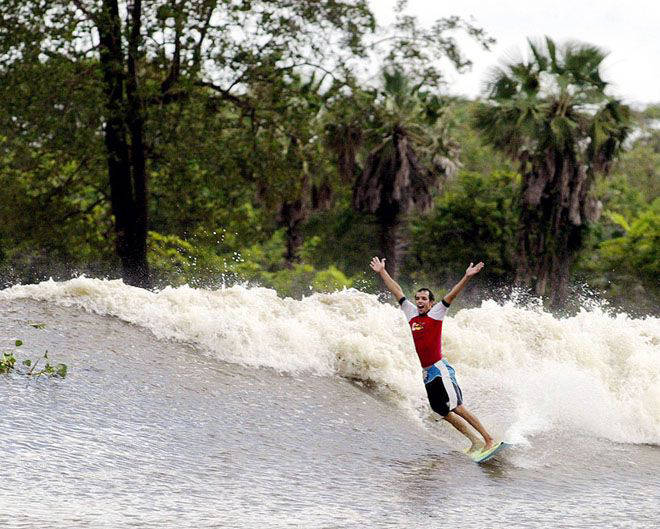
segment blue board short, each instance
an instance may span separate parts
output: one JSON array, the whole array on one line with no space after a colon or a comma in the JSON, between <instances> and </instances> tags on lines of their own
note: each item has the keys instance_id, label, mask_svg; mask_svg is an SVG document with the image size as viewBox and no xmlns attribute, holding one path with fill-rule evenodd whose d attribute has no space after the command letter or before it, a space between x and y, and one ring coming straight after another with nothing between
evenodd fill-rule
<instances>
[{"instance_id":1,"label":"blue board short","mask_svg":"<svg viewBox=\"0 0 660 529\"><path fill-rule=\"evenodd\" d=\"M437 413L444 417L453 409L462 404L462 392L456 380L455 370L446 360L442 359L434 364L423 369L425 387L431 408Z\"/></svg>"}]
</instances>

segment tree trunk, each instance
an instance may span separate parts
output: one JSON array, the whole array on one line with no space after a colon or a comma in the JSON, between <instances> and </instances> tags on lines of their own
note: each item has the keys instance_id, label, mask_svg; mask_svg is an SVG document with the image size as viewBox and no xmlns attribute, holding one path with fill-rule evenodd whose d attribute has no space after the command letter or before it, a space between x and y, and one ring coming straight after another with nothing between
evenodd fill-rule
<instances>
[{"instance_id":1,"label":"tree trunk","mask_svg":"<svg viewBox=\"0 0 660 529\"><path fill-rule=\"evenodd\" d=\"M402 235L402 223L400 215L377 216L379 227L379 242L381 251L386 260L386 268L391 276L396 279L398 276L404 249L404 241Z\"/></svg>"},{"instance_id":2,"label":"tree trunk","mask_svg":"<svg viewBox=\"0 0 660 529\"><path fill-rule=\"evenodd\" d=\"M520 219L517 236L516 265L515 277L514 281L517 286L531 287L533 280L532 266L530 262L530 256L532 255L531 248L532 243L531 239L533 235L532 228L534 224L531 220L531 213L524 202L521 209Z\"/></svg>"},{"instance_id":3,"label":"tree trunk","mask_svg":"<svg viewBox=\"0 0 660 529\"><path fill-rule=\"evenodd\" d=\"M127 89L128 127L131 140L131 171L134 194L134 203L135 217L132 236L130 266L125 271L125 279L130 284L147 288L151 286L147 257L147 193L144 136L144 116L142 104L138 91L137 63L141 38L140 34L141 26L141 0L133 0L131 12L131 29L128 50L128 70Z\"/></svg>"},{"instance_id":4,"label":"tree trunk","mask_svg":"<svg viewBox=\"0 0 660 529\"><path fill-rule=\"evenodd\" d=\"M292 268L295 263L300 261L299 250L303 242L302 230L302 225L308 214L307 209L304 204L304 197L292 202L284 202L279 210L278 220L282 225L286 227L286 242L285 265L288 268Z\"/></svg>"},{"instance_id":5,"label":"tree trunk","mask_svg":"<svg viewBox=\"0 0 660 529\"><path fill-rule=\"evenodd\" d=\"M149 272L146 257L146 184L144 164L144 151L142 141L142 117L140 111L136 118L131 117L138 97L135 76L135 54L137 47L135 39L139 37L140 11L140 1L133 5L132 12L133 27L131 33L130 53L133 63L127 90L130 94L129 101L125 102L124 89L125 80L124 59L121 37L121 25L117 0L104 0L102 12L97 20L100 42L100 59L103 76L106 105L105 143L107 152L112 211L115 218L116 249L122 264L122 277L127 284L144 287L150 287ZM127 127L131 134L130 152L127 140Z\"/></svg>"},{"instance_id":6,"label":"tree trunk","mask_svg":"<svg viewBox=\"0 0 660 529\"><path fill-rule=\"evenodd\" d=\"M567 300L571 268L582 245L584 228L583 219L587 217L588 193L591 182L584 167L570 157L555 153L536 165L524 177L517 254L516 284L532 288L537 295L544 296L549 292L551 308L561 308Z\"/></svg>"},{"instance_id":7,"label":"tree trunk","mask_svg":"<svg viewBox=\"0 0 660 529\"><path fill-rule=\"evenodd\" d=\"M574 263L578 253L583 243L584 229L584 225L575 225L570 219L566 210L563 213L565 217L563 221L561 230L557 235L558 242L557 246L557 250L554 256L550 273L551 282L553 289L550 298L550 305L554 308L561 308L565 303L568 298L569 293L570 271Z\"/></svg>"}]
</instances>

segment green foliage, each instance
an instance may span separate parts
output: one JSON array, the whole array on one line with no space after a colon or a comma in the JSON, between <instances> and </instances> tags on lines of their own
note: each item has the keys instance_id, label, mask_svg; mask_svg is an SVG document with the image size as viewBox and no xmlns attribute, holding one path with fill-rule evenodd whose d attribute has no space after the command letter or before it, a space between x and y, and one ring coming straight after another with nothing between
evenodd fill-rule
<instances>
[{"instance_id":1,"label":"green foliage","mask_svg":"<svg viewBox=\"0 0 660 529\"><path fill-rule=\"evenodd\" d=\"M334 266L331 266L326 269L316 272L311 285L313 290L317 292L332 292L337 290L341 290L345 288L350 288L353 284L353 282Z\"/></svg>"},{"instance_id":2,"label":"green foliage","mask_svg":"<svg viewBox=\"0 0 660 529\"><path fill-rule=\"evenodd\" d=\"M589 250L583 253L575 268L578 276L607 297L630 310L643 313L656 311L660 297L660 290L657 283L660 264L660 197L650 204L640 207L631 217L608 209L599 222L592 227Z\"/></svg>"},{"instance_id":3,"label":"green foliage","mask_svg":"<svg viewBox=\"0 0 660 529\"><path fill-rule=\"evenodd\" d=\"M487 143L514 159L534 160L555 152L574 160L586 160L597 169L605 166L615 158L629 132L630 109L604 93L605 83L600 76L601 64L607 54L593 45L567 42L558 47L547 36L543 45L529 41L531 58L507 64L493 70L487 85L488 101L478 105L475 111L475 123Z\"/></svg>"},{"instance_id":4,"label":"green foliage","mask_svg":"<svg viewBox=\"0 0 660 529\"><path fill-rule=\"evenodd\" d=\"M519 197L520 217L515 281L542 296L549 295L552 307L558 308L568 302L569 273L585 244L585 237L590 223L598 218L599 209L592 195L592 183L598 175L606 175L622 151L632 123L630 108L605 92L607 84L601 77L601 66L606 53L592 45L567 41L559 47L547 36L543 45L529 41L530 53L527 58L506 64L494 70L487 87L488 100L478 105L475 112L475 126L481 131L486 142L519 164L522 181Z\"/></svg>"},{"instance_id":5,"label":"green foliage","mask_svg":"<svg viewBox=\"0 0 660 529\"><path fill-rule=\"evenodd\" d=\"M280 295L298 298L316 291L329 292L353 286L354 280L348 277L334 265L328 265L317 268L313 264L303 263L296 263L289 267L282 266L282 260L285 249L284 230L278 230L266 244L253 246L245 249L235 255L227 264L227 272L237 280L246 280L254 284L275 289Z\"/></svg>"},{"instance_id":6,"label":"green foliage","mask_svg":"<svg viewBox=\"0 0 660 529\"><path fill-rule=\"evenodd\" d=\"M143 157L157 198L147 208L158 215L152 227L156 232L188 237L206 217L216 196L228 208L260 191L263 199L291 196L291 189L279 189L295 164L277 162L297 160L308 175L320 172L301 151L314 150L313 134L297 134L321 108L313 97L323 80L313 81L317 89L311 91L305 82L296 82L302 73L340 68L335 55L325 53L331 48L346 60L365 55L363 37L374 29L375 21L366 1L320 1L171 2L164 0L140 4L122 1L113 4L122 15L109 24L111 2L80 4L62 0L10 0L0 3L0 19L13 31L0 33L0 132L20 131L11 138L21 143L23 158L29 159L33 151L56 162L42 171L56 172L56 180L39 197L29 196L19 187L15 194L24 198L25 207L54 216L55 226L80 222L81 240L71 240L71 226L66 226L63 237L53 237L35 250L43 255L42 262L72 262L69 255L93 249L86 263L115 249L122 258L123 275L136 275L128 270L142 249L144 228L134 238L127 229L142 223L145 198L141 191ZM16 249L7 236L28 231L14 221L0 237L10 267L23 271L35 248ZM53 215L53 195L71 197L73 202L61 215ZM18 169L35 182L48 181L21 165ZM149 284L145 266L139 267L141 284ZM106 226L115 221L116 246ZM125 30L132 20L140 24L136 32ZM289 143L289 156L282 155L282 143ZM83 200L74 189L84 184ZM35 226L53 226L53 222L36 222ZM311 155L321 165L325 158ZM300 181L294 195L305 187ZM91 249L89 240L101 244ZM82 251L71 251L81 242ZM280 170L271 172L269 162ZM87 214L98 217L90 223ZM108 173L112 191L108 193Z\"/></svg>"},{"instance_id":7,"label":"green foliage","mask_svg":"<svg viewBox=\"0 0 660 529\"><path fill-rule=\"evenodd\" d=\"M16 359L13 353L3 352L2 358L0 360L0 374L8 373L13 370L15 365Z\"/></svg>"},{"instance_id":8,"label":"green foliage","mask_svg":"<svg viewBox=\"0 0 660 529\"><path fill-rule=\"evenodd\" d=\"M8 352L3 352L0 358L0 374L16 373L22 375L30 377L38 378L43 375L48 377L59 378L65 378L68 372L68 365L61 363L51 364L47 352L33 363L29 358L22 361L20 365L28 369L24 369L21 367L16 368L16 361L15 350ZM40 360L45 360L45 364L43 368L36 370ZM23 344L22 340L15 340L15 346L19 347Z\"/></svg>"},{"instance_id":9,"label":"green foliage","mask_svg":"<svg viewBox=\"0 0 660 529\"><path fill-rule=\"evenodd\" d=\"M350 287L354 283L333 265L324 270L317 270L310 264L295 264L291 269L286 268L271 272L262 272L260 284L277 290L280 295L298 298L316 292L330 292Z\"/></svg>"},{"instance_id":10,"label":"green foliage","mask_svg":"<svg viewBox=\"0 0 660 529\"><path fill-rule=\"evenodd\" d=\"M435 207L429 215L412 220L412 242L404 272L417 282L430 278L441 283L460 274L470 262L484 261L488 264L482 275L492 280L500 281L510 276L513 265L513 252L517 221L516 197L520 178L516 173L498 172L487 175L469 172L461 172L458 177L435 202Z\"/></svg>"},{"instance_id":11,"label":"green foliage","mask_svg":"<svg viewBox=\"0 0 660 529\"><path fill-rule=\"evenodd\" d=\"M481 135L475 127L472 118L480 102L456 98L448 101L448 119L450 120L453 140L460 146L460 166L463 171L485 174L489 174L498 171L514 172L519 169L512 161L490 145L485 144Z\"/></svg>"},{"instance_id":12,"label":"green foliage","mask_svg":"<svg viewBox=\"0 0 660 529\"><path fill-rule=\"evenodd\" d=\"M112 239L107 235L111 227L109 204L105 202L106 185L102 178L107 165L103 153L102 137L98 134L103 122L99 113L101 93L96 65L85 60L75 63L59 57L44 61L29 61L0 69L0 204L0 242L4 247L2 252L4 273L14 280L35 281L51 275L58 277L75 269L103 273L113 266L97 266L113 252Z\"/></svg>"},{"instance_id":13,"label":"green foliage","mask_svg":"<svg viewBox=\"0 0 660 529\"><path fill-rule=\"evenodd\" d=\"M268 241L232 251L220 246L226 253L216 254L214 248L189 242L174 235L162 235L155 232L149 232L149 256L158 286L168 285L177 286L185 284L215 287L229 283L244 282L275 289L280 295L299 298L312 292L329 292L353 286L353 281L333 265L318 269L310 264L298 263L290 267L282 266L285 247L284 230L277 230Z\"/></svg>"},{"instance_id":14,"label":"green foliage","mask_svg":"<svg viewBox=\"0 0 660 529\"><path fill-rule=\"evenodd\" d=\"M150 231L148 234L148 256L150 264L154 273L158 278L167 283L174 285L185 283L185 278L188 274L193 262L192 254L194 251L194 247L186 241L174 235L162 235L156 232Z\"/></svg>"},{"instance_id":15,"label":"green foliage","mask_svg":"<svg viewBox=\"0 0 660 529\"><path fill-rule=\"evenodd\" d=\"M650 284L657 280L660 273L660 198L657 198L651 205L643 210L628 224L621 214L610 213L609 219L623 230L623 235L603 242L600 247L600 254L610 268L621 273L632 273L644 279Z\"/></svg>"},{"instance_id":16,"label":"green foliage","mask_svg":"<svg viewBox=\"0 0 660 529\"><path fill-rule=\"evenodd\" d=\"M175 235L164 235L151 231L148 234L148 256L157 286L179 286L185 284L195 286L216 284L223 274L227 272L226 261L220 256L214 253L213 248L201 245L195 245Z\"/></svg>"},{"instance_id":17,"label":"green foliage","mask_svg":"<svg viewBox=\"0 0 660 529\"><path fill-rule=\"evenodd\" d=\"M357 212L350 207L349 196L345 195L338 198L334 208L328 211L318 213L312 216L304 228L305 240L301 252L304 261L311 264L318 269L335 266L351 277L362 276L367 272L365 259L379 254L378 233L378 228L372 216Z\"/></svg>"},{"instance_id":18,"label":"green foliage","mask_svg":"<svg viewBox=\"0 0 660 529\"><path fill-rule=\"evenodd\" d=\"M576 139L589 137L588 155L595 164L610 163L619 143L617 123L625 109L596 97L603 83L593 72L603 54L589 46L557 47L551 42L530 45L531 59L504 72L491 85L491 108L500 105L501 115L488 114L479 102L440 97L438 58L445 57L460 70L470 65L453 36L464 31L486 48L492 43L481 29L452 16L428 25L398 9L394 24L371 37L375 23L366 1L264 1L174 2L158 0L144 4L137 66L148 180L148 258L158 286L186 284L212 287L244 281L277 289L280 294L294 297L351 286L376 290L382 286L367 269L368 258L379 253L379 227L372 216L358 213L351 208L352 187L371 152L391 138L394 125L405 128L421 164L445 171L460 144L460 171L441 197L427 194L434 209L423 218L418 211L403 219L403 232L411 235L400 279L403 287L421 282L442 291L473 259L486 260L485 278L508 282L514 270L513 251L518 220L520 154L540 146L571 147ZM70 1L7 0L0 3L0 18L11 31L0 34L0 273L5 284L68 277L77 272L116 277L118 268L104 132L108 119L98 43L98 28ZM660 160L659 105L637 112L634 140L611 166L611 180L596 180L596 194L607 213L589 227L589 244L576 271L619 299L642 287L649 293L657 280L657 206ZM388 71L381 88L356 79L354 60L367 54ZM476 106L493 126L479 132L470 118ZM302 238L293 258L286 263L287 241L297 229ZM559 81L545 87L542 70ZM384 160L393 160L391 145L383 145ZM544 98L550 86L556 89L553 104ZM588 85L595 89L576 94L575 87ZM59 371L46 360L45 374ZM93 12L101 3L86 2ZM126 14L126 1L119 2L121 12Z\"/></svg>"},{"instance_id":19,"label":"green foliage","mask_svg":"<svg viewBox=\"0 0 660 529\"><path fill-rule=\"evenodd\" d=\"M654 138L657 131L648 123L655 111L651 108L636 114L635 133L636 139L613 166L611 178L597 181L595 195L604 204L604 212L599 221L591 224L588 243L578 262L575 270L579 277L612 299L636 311L653 311L657 309L660 292L657 286L658 240L658 176L660 172L660 150L653 147Z\"/></svg>"}]
</instances>

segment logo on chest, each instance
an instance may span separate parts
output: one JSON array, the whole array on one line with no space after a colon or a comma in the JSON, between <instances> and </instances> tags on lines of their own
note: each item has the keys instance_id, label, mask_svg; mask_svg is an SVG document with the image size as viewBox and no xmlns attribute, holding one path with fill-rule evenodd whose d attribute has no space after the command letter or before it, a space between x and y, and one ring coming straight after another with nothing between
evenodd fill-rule
<instances>
[{"instance_id":1,"label":"logo on chest","mask_svg":"<svg viewBox=\"0 0 660 529\"><path fill-rule=\"evenodd\" d=\"M423 324L418 322L414 322L411 326L411 330L414 332L416 331L420 331L424 329L424 325Z\"/></svg>"}]
</instances>

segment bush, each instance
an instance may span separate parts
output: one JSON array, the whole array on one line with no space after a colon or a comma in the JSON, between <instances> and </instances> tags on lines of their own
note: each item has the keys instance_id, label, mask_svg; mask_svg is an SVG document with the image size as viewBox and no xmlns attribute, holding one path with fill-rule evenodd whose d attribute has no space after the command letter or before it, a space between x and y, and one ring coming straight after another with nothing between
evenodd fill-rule
<instances>
[{"instance_id":1,"label":"bush","mask_svg":"<svg viewBox=\"0 0 660 529\"><path fill-rule=\"evenodd\" d=\"M610 214L608 218L624 230L624 235L603 242L600 246L600 254L606 263L608 269L632 272L649 282L655 281L660 273L660 198L657 198L651 205L644 209L628 224L622 215Z\"/></svg>"},{"instance_id":2,"label":"bush","mask_svg":"<svg viewBox=\"0 0 660 529\"><path fill-rule=\"evenodd\" d=\"M409 255L404 265L403 274L418 282L430 277L442 283L453 280L471 262L484 261L487 265L482 276L492 280L501 280L508 277L513 269L513 252L515 248L515 235L518 218L516 200L519 178L518 174L506 172L495 172L489 175L463 171L457 179L436 200L434 209L428 216L415 219L412 224L412 241Z\"/></svg>"},{"instance_id":3,"label":"bush","mask_svg":"<svg viewBox=\"0 0 660 529\"><path fill-rule=\"evenodd\" d=\"M335 266L319 269L308 263L295 264L292 268L284 268L282 263L285 244L283 230L278 230L271 238L262 245L256 244L248 248L221 255L215 254L215 249L202 245L195 245L175 235L164 235L154 232L149 232L148 247L150 264L156 283L161 286L169 285L176 286L184 285L216 287L227 283L248 282L275 289L280 295L298 298L313 292L329 292L353 286L353 280L349 278Z\"/></svg>"},{"instance_id":4,"label":"bush","mask_svg":"<svg viewBox=\"0 0 660 529\"><path fill-rule=\"evenodd\" d=\"M583 253L578 264L578 271L582 272L589 284L604 292L607 297L614 299L625 308L643 313L657 311L657 301L660 294L657 283L657 278L660 273L660 197L643 208L629 221L622 214L611 211L606 211L596 229L594 249Z\"/></svg>"}]
</instances>

